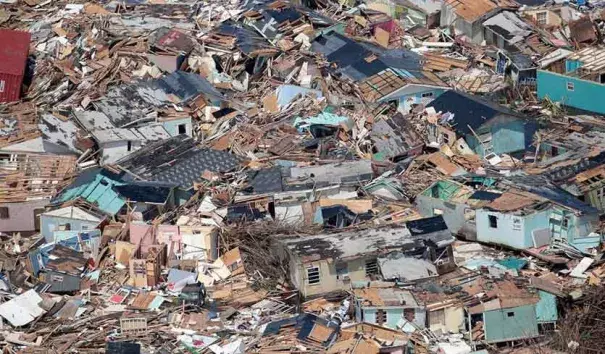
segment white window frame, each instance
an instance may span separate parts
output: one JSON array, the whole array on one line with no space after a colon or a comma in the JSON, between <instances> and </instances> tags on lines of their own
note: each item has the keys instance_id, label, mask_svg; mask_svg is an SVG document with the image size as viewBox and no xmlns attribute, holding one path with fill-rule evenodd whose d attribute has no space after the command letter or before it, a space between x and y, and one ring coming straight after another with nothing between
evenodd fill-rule
<instances>
[{"instance_id":1,"label":"white window frame","mask_svg":"<svg viewBox=\"0 0 605 354\"><path fill-rule=\"evenodd\" d=\"M572 82L567 82L566 87L567 87L567 91L569 91L573 92L575 89L575 84Z\"/></svg>"},{"instance_id":2,"label":"white window frame","mask_svg":"<svg viewBox=\"0 0 605 354\"><path fill-rule=\"evenodd\" d=\"M319 285L321 282L321 276L320 267L318 266L309 266L306 268L307 276L307 284L310 286ZM317 280L311 281L311 280L312 275L314 277L313 278L317 277ZM316 275L317 276L314 275L316 272ZM313 275L311 274L312 271Z\"/></svg>"},{"instance_id":3,"label":"white window frame","mask_svg":"<svg viewBox=\"0 0 605 354\"><path fill-rule=\"evenodd\" d=\"M542 11L544 12L540 12L536 13L536 21L538 25L547 25L548 21L548 15L546 11Z\"/></svg>"},{"instance_id":4,"label":"white window frame","mask_svg":"<svg viewBox=\"0 0 605 354\"><path fill-rule=\"evenodd\" d=\"M0 80L0 93L1 93L5 92L5 88L6 84L5 80Z\"/></svg>"}]
</instances>

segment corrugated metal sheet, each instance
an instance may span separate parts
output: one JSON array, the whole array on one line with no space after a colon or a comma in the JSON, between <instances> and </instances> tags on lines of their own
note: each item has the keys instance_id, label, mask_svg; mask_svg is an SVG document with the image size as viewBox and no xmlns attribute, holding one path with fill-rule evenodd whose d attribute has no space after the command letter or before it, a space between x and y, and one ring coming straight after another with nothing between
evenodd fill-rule
<instances>
[{"instance_id":1,"label":"corrugated metal sheet","mask_svg":"<svg viewBox=\"0 0 605 354\"><path fill-rule=\"evenodd\" d=\"M5 102L18 100L20 95L21 85L26 66L27 57L29 53L29 48L31 35L27 32L8 30L2 29L0 32L0 43L3 43L0 47L0 102Z\"/></svg>"},{"instance_id":2,"label":"corrugated metal sheet","mask_svg":"<svg viewBox=\"0 0 605 354\"><path fill-rule=\"evenodd\" d=\"M14 75L0 72L0 102L10 102L19 100L20 96L23 77L23 75ZM1 71L4 68L0 68Z\"/></svg>"}]
</instances>

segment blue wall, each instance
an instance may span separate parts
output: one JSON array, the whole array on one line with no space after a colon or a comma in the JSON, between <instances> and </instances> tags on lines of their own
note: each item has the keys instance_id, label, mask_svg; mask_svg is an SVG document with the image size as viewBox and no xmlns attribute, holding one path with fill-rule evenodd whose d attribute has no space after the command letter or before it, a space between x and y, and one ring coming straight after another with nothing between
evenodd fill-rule
<instances>
[{"instance_id":1,"label":"blue wall","mask_svg":"<svg viewBox=\"0 0 605 354\"><path fill-rule=\"evenodd\" d=\"M556 296L545 291L539 290L540 301L536 305L536 314L538 323L551 322L556 322L558 319L557 300Z\"/></svg>"},{"instance_id":2,"label":"blue wall","mask_svg":"<svg viewBox=\"0 0 605 354\"><path fill-rule=\"evenodd\" d=\"M98 224L97 222L93 222L87 221L68 218L64 218L52 216L48 216L43 214L40 216L41 220L41 228L40 232L48 243L54 241L54 236L53 231L59 231L59 225L63 225L69 222L71 231L76 231L76 233L80 231L87 231L82 229L83 226L88 227L87 230L90 231L96 228Z\"/></svg>"},{"instance_id":3,"label":"blue wall","mask_svg":"<svg viewBox=\"0 0 605 354\"><path fill-rule=\"evenodd\" d=\"M539 335L536 315L535 304L518 307L488 311L484 313L484 325L486 342L491 343L534 337Z\"/></svg>"},{"instance_id":4,"label":"blue wall","mask_svg":"<svg viewBox=\"0 0 605 354\"><path fill-rule=\"evenodd\" d=\"M411 104L422 104L427 105L446 91L445 89L441 89L431 88L427 87L427 88L423 90L420 87L418 92L414 93L406 94L399 96L394 96L389 98L389 100L399 100L399 110L406 113L411 109ZM423 94L428 94L432 92L432 97L423 97L422 98Z\"/></svg>"},{"instance_id":5,"label":"blue wall","mask_svg":"<svg viewBox=\"0 0 605 354\"><path fill-rule=\"evenodd\" d=\"M536 127L535 123L513 118L508 119L504 118L496 118L501 120L486 128L482 128L475 132L480 135L489 131L492 135L492 140L493 152L497 154L511 153L525 150L532 143L533 135L536 131ZM479 143L474 134L468 134L464 138L470 148L483 158L485 155L483 146Z\"/></svg>"},{"instance_id":6,"label":"blue wall","mask_svg":"<svg viewBox=\"0 0 605 354\"><path fill-rule=\"evenodd\" d=\"M596 82L580 79L546 71L539 70L537 74L537 91L539 100L547 97L553 101L558 102L564 105L602 114L605 114L605 100L599 99L605 95L605 85ZM567 83L573 83L574 87L573 91L567 90Z\"/></svg>"},{"instance_id":7,"label":"blue wall","mask_svg":"<svg viewBox=\"0 0 605 354\"><path fill-rule=\"evenodd\" d=\"M404 318L404 307L391 307L387 308L382 308L386 313L387 318L387 322L382 324L383 326L395 329L397 328L397 324ZM363 322L374 324L378 324L376 321L376 313L379 308L362 308L361 310L363 313ZM426 324L426 311L422 308L414 308L414 323L422 328L424 328ZM358 318L358 322L362 320Z\"/></svg>"},{"instance_id":8,"label":"blue wall","mask_svg":"<svg viewBox=\"0 0 605 354\"><path fill-rule=\"evenodd\" d=\"M186 135L191 136L192 136L192 124L191 119L190 117L186 117L184 118L171 120L167 121L163 121L162 124L163 126L170 135L171 136L175 136L179 135L178 126L182 124L186 124Z\"/></svg>"},{"instance_id":9,"label":"blue wall","mask_svg":"<svg viewBox=\"0 0 605 354\"><path fill-rule=\"evenodd\" d=\"M522 249L533 247L531 236L528 240L525 230L525 217L490 211L484 209L476 210L477 240L483 242L505 245L513 248ZM489 216L495 216L497 219L497 228L490 227L489 220Z\"/></svg>"}]
</instances>

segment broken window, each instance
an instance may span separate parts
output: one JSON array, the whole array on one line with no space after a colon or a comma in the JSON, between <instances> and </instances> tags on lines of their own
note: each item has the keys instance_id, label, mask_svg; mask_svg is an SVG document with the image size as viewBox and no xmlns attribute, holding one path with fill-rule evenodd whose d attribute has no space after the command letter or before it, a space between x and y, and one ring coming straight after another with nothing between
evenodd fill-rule
<instances>
[{"instance_id":1,"label":"broken window","mask_svg":"<svg viewBox=\"0 0 605 354\"><path fill-rule=\"evenodd\" d=\"M431 311L429 314L429 324L430 326L439 325L445 325L445 312L444 308L439 310Z\"/></svg>"},{"instance_id":2,"label":"broken window","mask_svg":"<svg viewBox=\"0 0 605 354\"><path fill-rule=\"evenodd\" d=\"M572 82L567 82L567 90L570 91L574 91L574 83Z\"/></svg>"},{"instance_id":3,"label":"broken window","mask_svg":"<svg viewBox=\"0 0 605 354\"><path fill-rule=\"evenodd\" d=\"M547 12L540 12L536 14L536 21L538 25L546 25L547 23Z\"/></svg>"},{"instance_id":4,"label":"broken window","mask_svg":"<svg viewBox=\"0 0 605 354\"><path fill-rule=\"evenodd\" d=\"M490 228L497 228L498 226L497 221L497 217L493 215L488 215L489 223Z\"/></svg>"},{"instance_id":5,"label":"broken window","mask_svg":"<svg viewBox=\"0 0 605 354\"><path fill-rule=\"evenodd\" d=\"M376 313L376 323L380 325L381 325L387 322L387 314L385 310L379 309Z\"/></svg>"},{"instance_id":6,"label":"broken window","mask_svg":"<svg viewBox=\"0 0 605 354\"><path fill-rule=\"evenodd\" d=\"M370 276L373 275L378 274L378 268L377 259L375 258L371 259L369 259L365 261L365 266L366 276Z\"/></svg>"},{"instance_id":7,"label":"broken window","mask_svg":"<svg viewBox=\"0 0 605 354\"><path fill-rule=\"evenodd\" d=\"M337 279L343 279L344 276L348 275L348 264L345 262L337 262L335 265Z\"/></svg>"},{"instance_id":8,"label":"broken window","mask_svg":"<svg viewBox=\"0 0 605 354\"><path fill-rule=\"evenodd\" d=\"M407 308L405 309L404 310L404 317L407 321L412 322L414 322L415 318L415 310L412 308Z\"/></svg>"},{"instance_id":9,"label":"broken window","mask_svg":"<svg viewBox=\"0 0 605 354\"><path fill-rule=\"evenodd\" d=\"M181 135L186 134L187 132L186 128L186 124L182 124L178 125L178 134Z\"/></svg>"},{"instance_id":10,"label":"broken window","mask_svg":"<svg viewBox=\"0 0 605 354\"><path fill-rule=\"evenodd\" d=\"M447 144L449 144L449 135L446 133L441 133L441 139L440 139L442 143Z\"/></svg>"},{"instance_id":11,"label":"broken window","mask_svg":"<svg viewBox=\"0 0 605 354\"><path fill-rule=\"evenodd\" d=\"M517 230L518 231L522 229L521 221L522 220L518 218L514 218L513 221L513 230Z\"/></svg>"},{"instance_id":12,"label":"broken window","mask_svg":"<svg viewBox=\"0 0 605 354\"><path fill-rule=\"evenodd\" d=\"M307 268L307 272L308 284L311 285L319 284L320 282L320 272L319 267L312 266Z\"/></svg>"},{"instance_id":13,"label":"broken window","mask_svg":"<svg viewBox=\"0 0 605 354\"><path fill-rule=\"evenodd\" d=\"M0 219L9 219L9 208L7 207L0 207Z\"/></svg>"}]
</instances>

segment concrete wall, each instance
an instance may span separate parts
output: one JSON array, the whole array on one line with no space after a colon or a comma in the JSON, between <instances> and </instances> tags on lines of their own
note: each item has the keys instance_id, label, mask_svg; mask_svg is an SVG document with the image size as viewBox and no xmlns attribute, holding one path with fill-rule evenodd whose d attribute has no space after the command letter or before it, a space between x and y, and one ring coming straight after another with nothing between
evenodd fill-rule
<instances>
[{"instance_id":1,"label":"concrete wall","mask_svg":"<svg viewBox=\"0 0 605 354\"><path fill-rule=\"evenodd\" d=\"M7 207L9 210L9 219L0 219L0 232L7 232L16 231L31 232L35 231L35 226L34 209L42 209L50 202L46 199L38 200L16 203L6 203L0 204L0 207Z\"/></svg>"},{"instance_id":2,"label":"concrete wall","mask_svg":"<svg viewBox=\"0 0 605 354\"><path fill-rule=\"evenodd\" d=\"M539 335L537 324L535 305L525 305L520 307L488 311L484 313L484 320L485 340L489 343L494 343L535 337Z\"/></svg>"},{"instance_id":3,"label":"concrete wall","mask_svg":"<svg viewBox=\"0 0 605 354\"><path fill-rule=\"evenodd\" d=\"M605 85L592 81L580 79L542 70L538 70L537 75L537 93L539 99L549 98L553 101L569 106L601 114L605 114L605 100L594 98L603 96L605 93ZM574 91L568 90L567 83L573 83Z\"/></svg>"},{"instance_id":4,"label":"concrete wall","mask_svg":"<svg viewBox=\"0 0 605 354\"><path fill-rule=\"evenodd\" d=\"M41 228L40 232L48 243L54 241L54 236L53 232L59 230L61 226L70 223L70 231L89 231L95 229L99 223L89 221L45 215L41 215Z\"/></svg>"}]
</instances>

